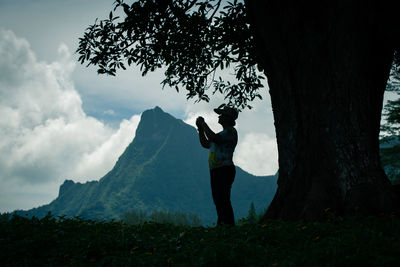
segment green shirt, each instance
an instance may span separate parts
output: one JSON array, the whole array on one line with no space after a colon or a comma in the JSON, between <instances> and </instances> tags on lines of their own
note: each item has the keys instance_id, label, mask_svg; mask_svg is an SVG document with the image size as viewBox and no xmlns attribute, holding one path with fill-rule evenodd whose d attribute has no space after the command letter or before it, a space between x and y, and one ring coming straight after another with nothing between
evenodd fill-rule
<instances>
[{"instance_id":1,"label":"green shirt","mask_svg":"<svg viewBox=\"0 0 400 267\"><path fill-rule=\"evenodd\" d=\"M208 159L209 165L209 169L213 169L225 166L233 165L233 159L232 161L234 151L237 143L238 137L236 129L233 127L229 127L218 133L221 138L221 142L219 143L210 142L209 156Z\"/></svg>"}]
</instances>

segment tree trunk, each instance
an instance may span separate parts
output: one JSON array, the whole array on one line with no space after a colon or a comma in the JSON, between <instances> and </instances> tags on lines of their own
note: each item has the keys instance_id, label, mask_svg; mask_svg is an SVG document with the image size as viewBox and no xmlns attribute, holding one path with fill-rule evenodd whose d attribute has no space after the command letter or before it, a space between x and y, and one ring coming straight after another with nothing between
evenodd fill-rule
<instances>
[{"instance_id":1,"label":"tree trunk","mask_svg":"<svg viewBox=\"0 0 400 267\"><path fill-rule=\"evenodd\" d=\"M373 1L317 1L277 0L261 1L247 0L246 5L251 27L256 41L258 57L268 79L275 123L279 157L279 169L278 190L264 217L275 219L320 219L328 208L339 214L351 214L355 212L367 214L374 214L394 210L397 201L389 181L380 165L379 150L379 133L383 96L393 56L393 49L389 44L388 36L382 28L386 27L382 9Z\"/></svg>"}]
</instances>

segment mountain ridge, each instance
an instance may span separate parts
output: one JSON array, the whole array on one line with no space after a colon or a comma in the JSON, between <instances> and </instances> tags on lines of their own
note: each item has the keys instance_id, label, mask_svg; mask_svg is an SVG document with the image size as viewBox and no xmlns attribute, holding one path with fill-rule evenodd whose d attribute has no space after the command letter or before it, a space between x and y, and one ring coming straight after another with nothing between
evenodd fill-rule
<instances>
[{"instance_id":1,"label":"mountain ridge","mask_svg":"<svg viewBox=\"0 0 400 267\"><path fill-rule=\"evenodd\" d=\"M136 131L135 137L118 159L113 168L99 180L82 183L76 183L71 180L65 180L60 187L58 197L48 204L21 213L31 216L43 217L49 212L55 215L78 216L91 219L119 219L123 214L132 210L140 210L151 211L158 210L179 211L197 213L206 224L216 219L214 204L212 202L207 160L208 151L200 147L196 129L180 120L165 112L159 107L142 112L142 117ZM245 216L252 201L260 212L268 206L276 190L276 176L254 176L244 171L240 167L236 167L237 173L232 189L232 202L235 212L236 220Z\"/></svg>"}]
</instances>

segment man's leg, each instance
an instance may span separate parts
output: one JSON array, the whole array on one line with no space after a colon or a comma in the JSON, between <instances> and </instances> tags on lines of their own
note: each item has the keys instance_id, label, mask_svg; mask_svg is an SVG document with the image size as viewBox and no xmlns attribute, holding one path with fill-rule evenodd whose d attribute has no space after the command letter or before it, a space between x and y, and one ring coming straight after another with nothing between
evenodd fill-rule
<instances>
[{"instance_id":1,"label":"man's leg","mask_svg":"<svg viewBox=\"0 0 400 267\"><path fill-rule=\"evenodd\" d=\"M228 166L215 169L211 171L211 180L212 194L213 198L216 208L218 216L218 226L222 223L232 225L234 225L234 215L233 210L230 199L231 191L231 187L234 180L235 174L235 166Z\"/></svg>"},{"instance_id":2,"label":"man's leg","mask_svg":"<svg viewBox=\"0 0 400 267\"><path fill-rule=\"evenodd\" d=\"M223 178L223 183L221 192L222 196L221 195L222 201L221 206L222 212L222 219L221 217L222 222L226 224L233 225L235 224L234 219L234 214L232 206L230 196L231 198L231 188L234 180L235 174L235 167L233 166L227 166L229 167L224 167L224 171L222 176Z\"/></svg>"},{"instance_id":3,"label":"man's leg","mask_svg":"<svg viewBox=\"0 0 400 267\"><path fill-rule=\"evenodd\" d=\"M221 223L222 213L221 205L222 201L221 194L222 189L219 168L210 171L211 183L211 188L213 200L215 205L218 219L217 224L218 225L222 224Z\"/></svg>"}]
</instances>

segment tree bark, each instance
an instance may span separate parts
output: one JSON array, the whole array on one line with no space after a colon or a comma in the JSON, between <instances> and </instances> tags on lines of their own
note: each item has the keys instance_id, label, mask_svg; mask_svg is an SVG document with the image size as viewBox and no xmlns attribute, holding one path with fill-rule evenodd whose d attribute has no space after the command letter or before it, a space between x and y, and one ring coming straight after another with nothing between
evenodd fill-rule
<instances>
[{"instance_id":1,"label":"tree bark","mask_svg":"<svg viewBox=\"0 0 400 267\"><path fill-rule=\"evenodd\" d=\"M246 5L249 21L255 38L259 62L263 68L268 80L275 123L279 157L279 169L278 190L263 219L301 219L312 220L322 218L327 208L341 215L354 213L371 214L393 211L397 201L389 181L381 167L379 153L379 140L380 122L384 91L392 62L393 48L390 44L390 37L386 32L384 8L373 1L315 1L277 0L261 1L247 0Z\"/></svg>"}]
</instances>

